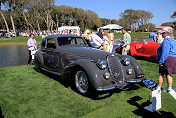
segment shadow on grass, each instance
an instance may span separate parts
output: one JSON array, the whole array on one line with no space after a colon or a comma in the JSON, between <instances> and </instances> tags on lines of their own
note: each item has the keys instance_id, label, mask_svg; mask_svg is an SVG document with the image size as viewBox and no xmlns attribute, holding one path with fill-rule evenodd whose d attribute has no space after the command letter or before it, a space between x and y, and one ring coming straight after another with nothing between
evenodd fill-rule
<instances>
[{"instance_id":1,"label":"shadow on grass","mask_svg":"<svg viewBox=\"0 0 176 118\"><path fill-rule=\"evenodd\" d=\"M98 100L105 99L112 96L114 92L115 93L119 93L123 91L128 91L137 90L143 86L142 84L129 84L123 89L115 89L106 91L102 91L96 92L94 89L94 91L92 90L90 95L84 95L82 96L88 97L94 100ZM39 71L39 72L52 79L59 82L60 83L65 87L67 88L69 87L73 88L71 89L78 93L73 86L73 81L71 81L71 77L72 77L70 72L66 72L61 74L61 76L56 75L43 71Z\"/></svg>"},{"instance_id":2,"label":"shadow on grass","mask_svg":"<svg viewBox=\"0 0 176 118\"><path fill-rule=\"evenodd\" d=\"M4 118L3 114L2 116L2 111L0 106L0 118Z\"/></svg>"},{"instance_id":3,"label":"shadow on grass","mask_svg":"<svg viewBox=\"0 0 176 118\"><path fill-rule=\"evenodd\" d=\"M73 85L73 81L71 80L71 76L72 77L70 72L66 72L61 74L61 76L52 74L51 73L40 70L41 71L35 70L37 71L54 80L60 83L65 87L67 87L65 88L72 87L70 88L79 94L76 90ZM107 91L97 92L93 91L92 90L91 95L81 95L87 97L88 97L94 100L106 99L107 98L111 96L112 96L113 92L111 91Z\"/></svg>"},{"instance_id":4,"label":"shadow on grass","mask_svg":"<svg viewBox=\"0 0 176 118\"><path fill-rule=\"evenodd\" d=\"M129 98L131 99L127 101L128 103L137 107L137 109L133 111L132 112L136 115L140 116L144 118L152 117L159 118L174 118L176 117L172 114L174 113L162 111L158 112L157 111L153 112L147 111L149 110L144 109L144 107L148 106L152 103L149 101L145 102L141 104L141 105L136 102L139 101L143 99L144 98L142 98L139 96L135 96L131 98Z\"/></svg>"}]
</instances>

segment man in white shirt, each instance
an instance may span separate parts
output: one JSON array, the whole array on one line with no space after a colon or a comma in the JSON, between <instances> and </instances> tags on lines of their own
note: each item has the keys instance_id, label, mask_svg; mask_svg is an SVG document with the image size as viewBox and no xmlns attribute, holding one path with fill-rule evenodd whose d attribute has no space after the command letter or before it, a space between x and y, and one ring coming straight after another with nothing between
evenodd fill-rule
<instances>
[{"instance_id":1,"label":"man in white shirt","mask_svg":"<svg viewBox=\"0 0 176 118\"><path fill-rule=\"evenodd\" d=\"M101 49L99 50L105 50L104 46L104 42L98 35L94 34L91 34L93 33L89 31L91 30L86 30L85 33L84 37L87 41L88 39L90 44L93 48Z\"/></svg>"}]
</instances>

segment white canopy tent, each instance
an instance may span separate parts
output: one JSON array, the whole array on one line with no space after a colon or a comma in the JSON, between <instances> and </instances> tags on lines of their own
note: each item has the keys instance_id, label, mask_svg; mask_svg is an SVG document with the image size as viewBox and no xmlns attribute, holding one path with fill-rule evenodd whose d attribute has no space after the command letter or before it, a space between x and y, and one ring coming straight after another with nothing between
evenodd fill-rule
<instances>
[{"instance_id":1,"label":"white canopy tent","mask_svg":"<svg viewBox=\"0 0 176 118\"><path fill-rule=\"evenodd\" d=\"M119 25L115 24L110 24L99 28L97 29L99 30L101 28L104 30L121 30L123 27Z\"/></svg>"}]
</instances>

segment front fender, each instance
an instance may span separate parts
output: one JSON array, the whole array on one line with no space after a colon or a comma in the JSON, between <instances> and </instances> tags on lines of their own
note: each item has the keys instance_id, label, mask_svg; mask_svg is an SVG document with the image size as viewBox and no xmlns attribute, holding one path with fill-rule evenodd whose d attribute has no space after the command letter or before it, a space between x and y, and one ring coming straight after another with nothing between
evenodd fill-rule
<instances>
[{"instance_id":1,"label":"front fender","mask_svg":"<svg viewBox=\"0 0 176 118\"><path fill-rule=\"evenodd\" d=\"M130 63L133 67L135 71L136 76L138 77L140 75L144 75L144 73L141 66L140 65L135 58L132 57L127 55L117 55L122 59L123 57L127 57L130 58Z\"/></svg>"},{"instance_id":2,"label":"front fender","mask_svg":"<svg viewBox=\"0 0 176 118\"><path fill-rule=\"evenodd\" d=\"M78 66L83 68L86 72L88 76L90 84L91 84L94 89L99 89L97 88L102 87L104 82L103 83L104 78L103 75L104 71L99 69L96 64L89 60L84 59L81 59L77 60L70 64L69 67L73 67Z\"/></svg>"}]
</instances>

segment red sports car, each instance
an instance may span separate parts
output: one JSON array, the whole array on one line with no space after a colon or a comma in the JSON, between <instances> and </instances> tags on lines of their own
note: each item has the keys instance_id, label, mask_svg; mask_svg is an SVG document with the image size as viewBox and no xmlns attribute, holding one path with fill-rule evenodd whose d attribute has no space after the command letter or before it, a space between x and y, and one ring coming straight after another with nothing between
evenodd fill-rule
<instances>
[{"instance_id":1,"label":"red sports car","mask_svg":"<svg viewBox=\"0 0 176 118\"><path fill-rule=\"evenodd\" d=\"M136 40L137 39L133 40L132 41L130 44L130 48L129 55L134 56L138 56L147 57L156 58L157 56L157 50L160 44L161 43L157 43L153 41L148 40L150 39L141 40L143 39L138 40L140 39ZM120 53L121 55L122 51L122 48L123 44L118 42L118 40L116 40L114 44L114 49L116 53Z\"/></svg>"}]
</instances>

